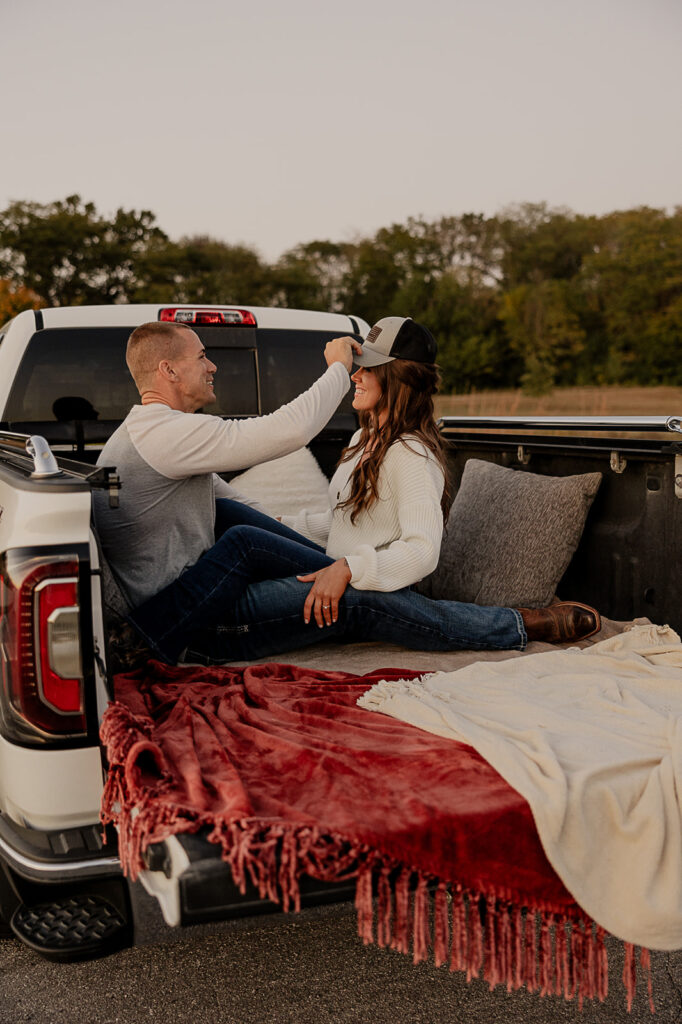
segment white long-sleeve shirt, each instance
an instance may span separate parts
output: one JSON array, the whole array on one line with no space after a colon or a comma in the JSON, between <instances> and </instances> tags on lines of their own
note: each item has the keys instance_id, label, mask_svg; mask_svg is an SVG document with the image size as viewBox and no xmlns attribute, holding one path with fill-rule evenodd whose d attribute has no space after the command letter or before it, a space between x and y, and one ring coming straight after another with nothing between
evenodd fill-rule
<instances>
[{"instance_id":1,"label":"white long-sleeve shirt","mask_svg":"<svg viewBox=\"0 0 682 1024\"><path fill-rule=\"evenodd\" d=\"M443 471L433 455L417 438L408 437L406 443L396 442L389 449L380 470L378 482L379 498L374 504L357 515L355 524L351 523L351 509L338 507L350 494L350 477L361 455L340 464L330 482L329 490L330 510L322 513L302 512L295 516L282 516L282 522L324 547L331 558L345 557L351 570L351 585L358 590L393 591L413 584L434 570L438 561L443 533L443 521L440 503L444 486ZM358 431L351 440L351 446L359 437Z\"/></svg>"},{"instance_id":2,"label":"white long-sleeve shirt","mask_svg":"<svg viewBox=\"0 0 682 1024\"><path fill-rule=\"evenodd\" d=\"M306 445L326 424L350 386L348 371L341 363L334 363L310 388L286 405L265 416L243 419L225 419L209 414L180 412L160 403L134 406L124 421L131 440L142 457L159 473L171 479L180 479L201 474L244 470L254 465L291 453Z\"/></svg>"},{"instance_id":3,"label":"white long-sleeve shirt","mask_svg":"<svg viewBox=\"0 0 682 1024\"><path fill-rule=\"evenodd\" d=\"M226 420L206 414L180 412L160 403L134 406L102 450L97 465L116 466L121 480L120 505L111 510L106 493L97 490L93 493L95 520L103 550L132 608L155 594L195 562L214 543L215 497L229 497L247 500L214 474L243 469L295 451L306 444L324 427L350 386L348 370L340 363L334 363L306 392L271 414L256 419Z\"/></svg>"}]
</instances>

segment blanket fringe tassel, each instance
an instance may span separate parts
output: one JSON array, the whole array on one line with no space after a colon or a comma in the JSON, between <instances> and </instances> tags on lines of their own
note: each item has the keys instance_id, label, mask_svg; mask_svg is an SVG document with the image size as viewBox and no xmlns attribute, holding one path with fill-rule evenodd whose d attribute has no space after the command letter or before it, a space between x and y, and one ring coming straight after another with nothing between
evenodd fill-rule
<instances>
[{"instance_id":1,"label":"blanket fringe tassel","mask_svg":"<svg viewBox=\"0 0 682 1024\"><path fill-rule=\"evenodd\" d=\"M242 894L250 883L262 898L281 904L285 911L300 908L299 879L304 874L323 881L346 881L355 877L358 932L364 943L374 943L412 956L415 963L427 960L431 946L435 964L466 974L467 980L482 977L492 988L504 984L509 992L522 987L542 995L561 995L568 1000L604 1000L608 993L608 964L604 930L585 916L568 916L544 907L527 909L492 893L476 892L391 862L377 851L308 826L250 819L226 822L157 801L164 782L165 766L157 761L154 766L155 787L148 789L142 773L131 768L156 757L154 747L123 714L109 724L109 735L103 738L119 749L107 779L102 805L102 823L115 822L119 833L119 856L122 866L133 879L144 865L144 849L171 834L213 826L208 839L219 844ZM626 942L623 975L628 1011L633 1006L638 971L635 947ZM654 1012L649 950L641 948L638 962L647 984L650 1009Z\"/></svg>"},{"instance_id":2,"label":"blanket fringe tassel","mask_svg":"<svg viewBox=\"0 0 682 1024\"><path fill-rule=\"evenodd\" d=\"M576 999L581 1009L585 1000L605 1000L608 994L608 960L605 931L586 917L571 917L540 909L530 910L441 881L433 886L427 876L402 868L391 887L389 880L390 869L382 865L374 886L372 865L364 865L357 876L356 899L359 935L365 944L375 941L374 925L376 920L376 944L409 954L411 945L414 964L427 959L432 937L435 966L449 965L450 970L466 973L467 980L482 977L492 988L503 984L509 992L524 987L543 996L558 995L569 1001ZM625 951L624 980L628 1012L632 1007L636 992L637 962L635 947L623 942ZM650 1012L655 1013L649 949L641 948L638 962L646 983Z\"/></svg>"}]
</instances>

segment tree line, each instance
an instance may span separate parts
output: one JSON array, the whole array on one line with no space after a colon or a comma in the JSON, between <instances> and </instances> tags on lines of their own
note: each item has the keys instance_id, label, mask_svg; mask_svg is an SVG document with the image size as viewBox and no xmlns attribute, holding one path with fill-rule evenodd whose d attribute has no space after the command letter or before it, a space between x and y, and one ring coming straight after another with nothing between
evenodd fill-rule
<instances>
[{"instance_id":1,"label":"tree line","mask_svg":"<svg viewBox=\"0 0 682 1024\"><path fill-rule=\"evenodd\" d=\"M429 326L438 340L445 391L460 392L520 385L533 394L559 386L594 384L682 384L682 206L671 212L644 207L592 217L540 204L521 204L490 217L472 213L430 221L416 217L349 242L319 240L297 245L269 264L254 249L204 236L169 239L150 211L119 210L109 218L76 195L52 203L12 202L0 215L0 324L24 308L52 305L134 302L255 304L349 312L372 322L387 314L410 315Z\"/></svg>"}]
</instances>

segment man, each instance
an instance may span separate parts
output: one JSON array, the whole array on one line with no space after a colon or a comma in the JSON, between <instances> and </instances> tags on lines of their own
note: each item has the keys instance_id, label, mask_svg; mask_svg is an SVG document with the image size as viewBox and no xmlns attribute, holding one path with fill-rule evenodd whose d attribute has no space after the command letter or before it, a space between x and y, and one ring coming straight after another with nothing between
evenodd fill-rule
<instances>
[{"instance_id":1,"label":"man","mask_svg":"<svg viewBox=\"0 0 682 1024\"><path fill-rule=\"evenodd\" d=\"M248 466L282 455L306 444L324 425L348 387L353 350L362 354L363 348L350 338L335 339L326 346L327 371L307 392L269 416L247 421L225 421L194 411L212 400L214 370L197 335L187 327L153 322L135 330L128 341L127 362L142 397L104 448L99 463L117 465L122 483L120 509L111 510L104 494L95 499L96 524L105 553L132 609L130 620L157 656L174 663L186 653L194 660L240 660L260 656L264 639L269 653L276 654L323 638L304 618L303 610L310 583L295 578L330 561L316 545L293 554L255 543L248 553L248 566L230 531L215 539L215 498L241 498L214 473ZM597 613L583 605L564 603L553 609L486 608L449 601L431 601L409 589L378 593L349 589L339 604L339 616L324 629L324 637L346 640L387 640L420 649L486 648L523 649L529 639L572 640L595 633L601 624ZM277 531L307 543L282 525Z\"/></svg>"},{"instance_id":2,"label":"man","mask_svg":"<svg viewBox=\"0 0 682 1024\"><path fill-rule=\"evenodd\" d=\"M143 324L130 334L125 359L140 394L140 404L134 407L103 448L97 464L117 466L121 480L120 507L112 511L104 494L95 494L95 521L103 550L129 606L133 609L176 579L214 545L215 499L226 497L251 503L214 474L243 469L290 453L306 445L328 421L350 386L353 344L359 351L360 345L349 338L333 339L325 348L326 371L310 389L269 416L242 420L228 420L195 411L216 401L212 382L217 367L208 359L201 340L191 328L180 324L156 322Z\"/></svg>"}]
</instances>

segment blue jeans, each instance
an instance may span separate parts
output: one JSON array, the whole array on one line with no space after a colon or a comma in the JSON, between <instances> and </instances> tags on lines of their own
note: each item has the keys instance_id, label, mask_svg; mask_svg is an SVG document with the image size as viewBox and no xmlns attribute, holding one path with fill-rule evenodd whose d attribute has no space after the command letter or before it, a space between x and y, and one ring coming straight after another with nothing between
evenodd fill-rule
<instances>
[{"instance_id":1,"label":"blue jeans","mask_svg":"<svg viewBox=\"0 0 682 1024\"><path fill-rule=\"evenodd\" d=\"M307 626L303 620L303 604L311 585L292 578L327 566L333 561L321 548L280 523L237 502L222 499L216 503L216 543L177 579L132 612L129 619L162 659L175 663L187 648L193 660L204 658L208 661L246 660L280 653L326 639L341 641L382 640L421 650L478 649L524 649L527 638L520 613L514 609L476 606L452 601L433 601L409 589L391 592L358 591L349 586L339 604L338 622L320 629L313 619Z\"/></svg>"},{"instance_id":2,"label":"blue jeans","mask_svg":"<svg viewBox=\"0 0 682 1024\"><path fill-rule=\"evenodd\" d=\"M279 536L285 537L324 554L324 549L314 542L279 522L278 520L238 501L224 498L215 501L216 513L214 532L216 541L229 529L239 525L252 526L266 530Z\"/></svg>"},{"instance_id":3,"label":"blue jeans","mask_svg":"<svg viewBox=\"0 0 682 1024\"><path fill-rule=\"evenodd\" d=\"M338 622L319 628L313 617L308 625L303 622L302 609L311 584L288 578L265 581L249 585L234 607L233 622L210 629L197 630L188 645L184 660L208 664L273 656L327 640L345 643L368 641L381 641L423 651L502 649L524 650L527 641L521 614L516 609L480 606L445 600L431 600L408 588L391 592L360 591L349 586L340 600Z\"/></svg>"}]
</instances>

